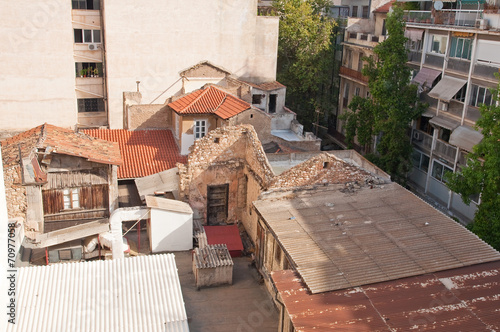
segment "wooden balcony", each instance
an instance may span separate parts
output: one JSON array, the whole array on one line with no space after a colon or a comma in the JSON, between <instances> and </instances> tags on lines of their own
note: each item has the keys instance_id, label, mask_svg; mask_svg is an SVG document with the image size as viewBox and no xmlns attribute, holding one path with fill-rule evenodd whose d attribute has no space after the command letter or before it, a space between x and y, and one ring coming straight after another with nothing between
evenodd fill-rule
<instances>
[{"instance_id":1,"label":"wooden balcony","mask_svg":"<svg viewBox=\"0 0 500 332\"><path fill-rule=\"evenodd\" d=\"M363 83L366 84L368 83L368 77L361 75L363 74L359 71L342 66L340 68L340 75L342 75L349 78Z\"/></svg>"}]
</instances>

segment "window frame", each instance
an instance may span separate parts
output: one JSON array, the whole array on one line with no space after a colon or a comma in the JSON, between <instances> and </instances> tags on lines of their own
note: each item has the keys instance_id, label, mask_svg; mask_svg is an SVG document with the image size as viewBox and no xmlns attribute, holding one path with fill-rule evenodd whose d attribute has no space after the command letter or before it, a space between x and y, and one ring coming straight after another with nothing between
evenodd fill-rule
<instances>
[{"instance_id":1,"label":"window frame","mask_svg":"<svg viewBox=\"0 0 500 332\"><path fill-rule=\"evenodd\" d=\"M414 149L412 155L412 161L413 167L427 174L429 170L430 160L430 156L418 150ZM418 159L418 166L416 166L414 162L417 161L413 156L417 154L419 154ZM427 159L427 162L425 166L424 164L424 160Z\"/></svg>"},{"instance_id":2,"label":"window frame","mask_svg":"<svg viewBox=\"0 0 500 332\"><path fill-rule=\"evenodd\" d=\"M100 10L100 1L98 0L72 0L72 9L77 10ZM92 6L93 8L88 8ZM94 7L98 7L96 8L95 9Z\"/></svg>"},{"instance_id":3,"label":"window frame","mask_svg":"<svg viewBox=\"0 0 500 332\"><path fill-rule=\"evenodd\" d=\"M469 105L478 108L483 104L487 106L491 106L495 102L491 93L490 88L474 84L472 84L471 92L471 96L469 101ZM482 101L480 101L480 93L483 89L484 92L482 94ZM489 99L489 103L486 103L487 99L488 97Z\"/></svg>"},{"instance_id":4,"label":"window frame","mask_svg":"<svg viewBox=\"0 0 500 332\"><path fill-rule=\"evenodd\" d=\"M364 18L369 18L369 6L362 6L361 13L361 17Z\"/></svg>"},{"instance_id":5,"label":"window frame","mask_svg":"<svg viewBox=\"0 0 500 332\"><path fill-rule=\"evenodd\" d=\"M194 135L195 139L203 138L207 133L207 120L203 119L199 120L194 120Z\"/></svg>"},{"instance_id":6,"label":"window frame","mask_svg":"<svg viewBox=\"0 0 500 332\"><path fill-rule=\"evenodd\" d=\"M102 98L78 98L77 101L78 113L94 113L105 112L105 108L104 99ZM90 104L90 103L95 101L96 105L95 106L91 105Z\"/></svg>"},{"instance_id":7,"label":"window frame","mask_svg":"<svg viewBox=\"0 0 500 332\"><path fill-rule=\"evenodd\" d=\"M433 159L432 162L431 172L430 174L432 178L444 184L446 184L445 177L445 170L447 170L452 173L453 173L453 169L449 167L443 163L435 159ZM435 166L438 165L441 167L442 167L440 173L439 178L435 176L438 174L435 174Z\"/></svg>"},{"instance_id":8,"label":"window frame","mask_svg":"<svg viewBox=\"0 0 500 332\"><path fill-rule=\"evenodd\" d=\"M358 6L354 5L352 7L351 17L358 17Z\"/></svg>"},{"instance_id":9,"label":"window frame","mask_svg":"<svg viewBox=\"0 0 500 332\"><path fill-rule=\"evenodd\" d=\"M432 34L430 36L430 41L427 50L428 53L440 56L445 56L446 54L446 48L448 41L448 35ZM434 45L435 37L439 37L440 41L440 43L437 51L434 50ZM441 41L444 41L444 45L441 45ZM443 53L441 53L441 48L443 51Z\"/></svg>"},{"instance_id":10,"label":"window frame","mask_svg":"<svg viewBox=\"0 0 500 332\"><path fill-rule=\"evenodd\" d=\"M71 188L64 188L63 191L63 210L70 210L81 209L80 200L80 189L75 187Z\"/></svg>"},{"instance_id":11,"label":"window frame","mask_svg":"<svg viewBox=\"0 0 500 332\"><path fill-rule=\"evenodd\" d=\"M101 31L100 29L73 29L74 31L74 43L77 44L101 44L102 42ZM87 41L89 40L89 36L91 41Z\"/></svg>"},{"instance_id":12,"label":"window frame","mask_svg":"<svg viewBox=\"0 0 500 332\"><path fill-rule=\"evenodd\" d=\"M471 38L457 37L452 36L452 38L450 44L450 50L449 57L452 58L460 59L465 60L471 60L472 49L473 41ZM466 40L468 43L468 50L465 57L463 56L464 54L464 48ZM460 53L459 57L457 54L459 46L461 49L460 48ZM461 41L461 46L460 44Z\"/></svg>"}]
</instances>

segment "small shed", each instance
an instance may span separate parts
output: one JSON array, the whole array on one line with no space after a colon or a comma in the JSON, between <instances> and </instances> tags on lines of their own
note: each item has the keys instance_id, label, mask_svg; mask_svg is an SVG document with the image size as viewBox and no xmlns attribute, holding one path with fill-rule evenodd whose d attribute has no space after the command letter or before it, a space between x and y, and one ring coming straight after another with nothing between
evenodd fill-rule
<instances>
[{"instance_id":1,"label":"small shed","mask_svg":"<svg viewBox=\"0 0 500 332\"><path fill-rule=\"evenodd\" d=\"M150 219L147 226L151 252L156 253L170 251L178 251L189 250L193 248L193 212L190 206L186 203L180 201L152 196L146 196L146 204L151 210Z\"/></svg>"},{"instance_id":2,"label":"small shed","mask_svg":"<svg viewBox=\"0 0 500 332\"><path fill-rule=\"evenodd\" d=\"M227 284L232 284L233 266L234 264L226 244L215 244L213 245L208 245L202 248L195 248L193 258L193 272L195 276L196 287L199 289L204 286L213 286Z\"/></svg>"}]
</instances>

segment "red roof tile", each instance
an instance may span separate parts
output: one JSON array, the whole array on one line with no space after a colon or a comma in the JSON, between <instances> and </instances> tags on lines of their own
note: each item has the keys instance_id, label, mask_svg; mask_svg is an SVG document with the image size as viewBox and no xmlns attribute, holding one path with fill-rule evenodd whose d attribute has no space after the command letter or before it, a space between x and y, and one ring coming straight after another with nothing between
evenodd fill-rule
<instances>
[{"instance_id":1,"label":"red roof tile","mask_svg":"<svg viewBox=\"0 0 500 332\"><path fill-rule=\"evenodd\" d=\"M251 108L251 105L221 89L211 84L210 86L197 90L176 100L168 105L178 114L214 114L225 120L246 110Z\"/></svg>"},{"instance_id":2,"label":"red roof tile","mask_svg":"<svg viewBox=\"0 0 500 332\"><path fill-rule=\"evenodd\" d=\"M132 131L121 129L89 129L84 131L86 134L109 141L118 143L123 159L123 166L119 167L118 172L118 179L126 179L143 177L176 167L176 163L186 163L187 157L180 155L179 150L172 133L170 130L142 130Z\"/></svg>"},{"instance_id":3,"label":"red roof tile","mask_svg":"<svg viewBox=\"0 0 500 332\"><path fill-rule=\"evenodd\" d=\"M94 162L108 164L121 165L122 161L118 145L77 132L69 129L58 127L48 124L44 124L12 137L2 142L3 156L4 164L11 165L19 162L21 158L33 157L36 149L50 149L50 152L55 153L81 157ZM21 153L19 154L19 148Z\"/></svg>"}]
</instances>

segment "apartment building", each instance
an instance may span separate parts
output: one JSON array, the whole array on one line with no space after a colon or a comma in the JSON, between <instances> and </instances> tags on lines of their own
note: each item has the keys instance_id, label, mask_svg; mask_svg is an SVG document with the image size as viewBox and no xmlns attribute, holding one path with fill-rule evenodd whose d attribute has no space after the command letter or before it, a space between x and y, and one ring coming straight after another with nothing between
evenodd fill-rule
<instances>
[{"instance_id":1,"label":"apartment building","mask_svg":"<svg viewBox=\"0 0 500 332\"><path fill-rule=\"evenodd\" d=\"M257 0L163 1L71 0L49 0L33 1L22 0L5 3L0 14L2 33L0 48L0 62L4 64L0 84L0 131L21 131L46 122L63 127L100 127L123 128L123 92L141 90L144 103L163 104L167 98L180 93L182 86L179 72L195 63L206 60L219 64L240 78L256 83L275 80L278 32L278 17L257 16Z\"/></svg>"},{"instance_id":2,"label":"apartment building","mask_svg":"<svg viewBox=\"0 0 500 332\"><path fill-rule=\"evenodd\" d=\"M413 125L411 138L414 148L413 162L414 168L410 175L411 184L418 190L430 196L446 208L454 215L466 222L472 220L480 199L479 195L473 197L470 205L465 205L460 196L447 189L445 174L459 171L466 163L466 157L473 147L482 140L482 134L474 129L475 124L480 116L479 109L480 104L490 104L494 103L489 89L496 87L498 80L494 74L499 72L500 64L500 16L497 3L473 0L455 2L414 2L412 7L420 9L406 11L408 46L409 51L408 64L413 70L414 75L413 82L419 85L420 98L430 106Z\"/></svg>"}]
</instances>

